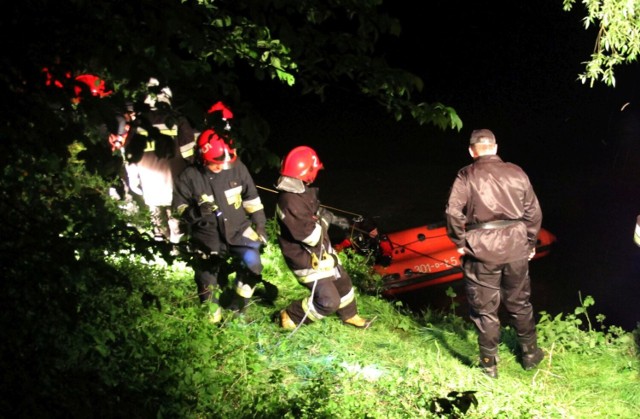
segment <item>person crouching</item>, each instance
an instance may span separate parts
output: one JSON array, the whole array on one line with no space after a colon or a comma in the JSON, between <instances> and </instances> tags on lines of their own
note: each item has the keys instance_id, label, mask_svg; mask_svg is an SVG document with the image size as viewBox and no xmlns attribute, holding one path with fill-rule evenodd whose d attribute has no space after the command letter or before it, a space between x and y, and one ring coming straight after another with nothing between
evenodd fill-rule
<instances>
[{"instance_id":1,"label":"person crouching","mask_svg":"<svg viewBox=\"0 0 640 419\"><path fill-rule=\"evenodd\" d=\"M276 188L279 192L276 210L277 221L279 225L278 243L287 265L297 278L299 282L311 291L310 296L293 302L280 312L280 326L291 331L300 325L314 322L336 313L344 323L359 328L368 328L371 322L358 315L355 295L351 279L341 264L336 251L332 248L328 232L329 225L333 224L344 229L349 228L349 223L344 217L339 217L320 205L317 188L308 187L314 182L318 172L323 166L314 150L306 146L300 146L291 150L283 160Z\"/></svg>"}]
</instances>

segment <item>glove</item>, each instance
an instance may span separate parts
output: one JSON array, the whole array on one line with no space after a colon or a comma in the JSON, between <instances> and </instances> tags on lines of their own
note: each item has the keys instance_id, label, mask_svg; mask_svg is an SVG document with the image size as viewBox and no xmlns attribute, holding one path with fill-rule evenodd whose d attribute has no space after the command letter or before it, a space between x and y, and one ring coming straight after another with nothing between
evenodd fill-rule
<instances>
[{"instance_id":1,"label":"glove","mask_svg":"<svg viewBox=\"0 0 640 419\"><path fill-rule=\"evenodd\" d=\"M213 214L213 203L209 202L204 202L200 204L199 209L201 217L205 217L210 215Z\"/></svg>"},{"instance_id":2,"label":"glove","mask_svg":"<svg viewBox=\"0 0 640 419\"><path fill-rule=\"evenodd\" d=\"M324 208L325 207L320 207L317 213L317 216L324 225L328 228L330 224L332 224L342 229L346 230L350 228L350 223L346 218L337 216L330 211Z\"/></svg>"},{"instance_id":3,"label":"glove","mask_svg":"<svg viewBox=\"0 0 640 419\"><path fill-rule=\"evenodd\" d=\"M333 214L329 211L322 207L320 207L317 212L316 216L322 225L326 228L328 228L333 218Z\"/></svg>"},{"instance_id":4,"label":"glove","mask_svg":"<svg viewBox=\"0 0 640 419\"><path fill-rule=\"evenodd\" d=\"M258 234L262 243L266 245L268 242L268 238L265 227L263 226L256 226L256 231Z\"/></svg>"},{"instance_id":5,"label":"glove","mask_svg":"<svg viewBox=\"0 0 640 419\"><path fill-rule=\"evenodd\" d=\"M336 216L334 216L332 221L331 224L332 224L339 228L344 230L348 230L350 228L350 224L347 218Z\"/></svg>"}]
</instances>

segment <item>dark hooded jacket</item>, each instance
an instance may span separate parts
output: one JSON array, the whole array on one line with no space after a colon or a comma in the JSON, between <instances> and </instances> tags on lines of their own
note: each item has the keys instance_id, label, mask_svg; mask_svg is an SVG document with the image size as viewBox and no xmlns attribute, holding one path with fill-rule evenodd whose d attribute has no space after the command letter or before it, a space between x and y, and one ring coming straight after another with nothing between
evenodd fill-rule
<instances>
[{"instance_id":1,"label":"dark hooded jacket","mask_svg":"<svg viewBox=\"0 0 640 419\"><path fill-rule=\"evenodd\" d=\"M447 229L448 235L458 248L466 248L466 253L485 263L499 264L527 258L535 246L542 221L542 212L539 202L527 175L518 165L505 162L497 155L480 156L472 163L459 171L451 189L446 209ZM500 220L513 220L497 228L482 228L486 223Z\"/></svg>"}]
</instances>

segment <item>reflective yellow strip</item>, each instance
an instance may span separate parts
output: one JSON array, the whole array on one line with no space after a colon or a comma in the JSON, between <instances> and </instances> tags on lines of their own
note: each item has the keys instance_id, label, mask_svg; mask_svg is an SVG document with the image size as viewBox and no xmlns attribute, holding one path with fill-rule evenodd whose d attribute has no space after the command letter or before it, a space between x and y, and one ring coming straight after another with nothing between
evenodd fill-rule
<instances>
[{"instance_id":1,"label":"reflective yellow strip","mask_svg":"<svg viewBox=\"0 0 640 419\"><path fill-rule=\"evenodd\" d=\"M345 296L341 297L339 308L340 309L345 307L354 301L355 297L355 293L352 287L350 290Z\"/></svg>"},{"instance_id":2,"label":"reflective yellow strip","mask_svg":"<svg viewBox=\"0 0 640 419\"><path fill-rule=\"evenodd\" d=\"M322 236L322 227L317 222L313 231L309 236L302 240L302 242L310 246L315 246L320 240Z\"/></svg>"},{"instance_id":3,"label":"reflective yellow strip","mask_svg":"<svg viewBox=\"0 0 640 419\"><path fill-rule=\"evenodd\" d=\"M249 214L251 214L255 212L263 209L264 207L259 197L256 198L251 200L245 201L243 201L242 205L245 211Z\"/></svg>"},{"instance_id":4,"label":"reflective yellow strip","mask_svg":"<svg viewBox=\"0 0 640 419\"><path fill-rule=\"evenodd\" d=\"M195 142L192 142L187 144L180 147L180 152L183 158L186 158L194 156L195 152L194 153L195 147Z\"/></svg>"},{"instance_id":5,"label":"reflective yellow strip","mask_svg":"<svg viewBox=\"0 0 640 419\"><path fill-rule=\"evenodd\" d=\"M247 238L253 241L260 241L260 237L256 231L250 226L242 232L242 236Z\"/></svg>"},{"instance_id":6,"label":"reflective yellow strip","mask_svg":"<svg viewBox=\"0 0 640 419\"><path fill-rule=\"evenodd\" d=\"M245 284L240 281L238 281L236 285L236 290L235 290L238 295L244 298L251 298L254 292L254 288L253 288L247 284Z\"/></svg>"},{"instance_id":7,"label":"reflective yellow strip","mask_svg":"<svg viewBox=\"0 0 640 419\"><path fill-rule=\"evenodd\" d=\"M307 318L312 321L317 321L323 319L325 316L317 312L317 311L313 304L309 299L309 297L307 297L303 299L302 303L302 307L307 315Z\"/></svg>"},{"instance_id":8,"label":"reflective yellow strip","mask_svg":"<svg viewBox=\"0 0 640 419\"><path fill-rule=\"evenodd\" d=\"M299 282L304 283L309 283L318 280L327 278L331 278L335 276L336 271L335 269L322 271L313 269L301 269L293 271L297 278Z\"/></svg>"},{"instance_id":9,"label":"reflective yellow strip","mask_svg":"<svg viewBox=\"0 0 640 419\"><path fill-rule=\"evenodd\" d=\"M177 206L177 212L178 216L181 216L184 212L189 206L190 205L184 204Z\"/></svg>"},{"instance_id":10,"label":"reflective yellow strip","mask_svg":"<svg viewBox=\"0 0 640 419\"><path fill-rule=\"evenodd\" d=\"M214 203L214 199L213 195L202 194L200 198L199 204L206 202Z\"/></svg>"}]
</instances>

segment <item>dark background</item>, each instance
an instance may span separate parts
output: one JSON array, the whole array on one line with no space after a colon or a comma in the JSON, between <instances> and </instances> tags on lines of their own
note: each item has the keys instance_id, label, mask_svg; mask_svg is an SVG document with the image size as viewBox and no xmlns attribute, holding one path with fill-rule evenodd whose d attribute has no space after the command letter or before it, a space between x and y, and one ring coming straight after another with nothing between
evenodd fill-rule
<instances>
[{"instance_id":1,"label":"dark background","mask_svg":"<svg viewBox=\"0 0 640 419\"><path fill-rule=\"evenodd\" d=\"M422 100L454 106L464 124L462 131L444 131L407 120L396 123L382 108L345 91L330 91L324 103L313 97L288 96L264 90L254 102L272 125L269 147L283 157L292 146L308 145L316 149L325 166L315 185L321 188L321 200L326 205L375 218L382 231L390 232L442 220L449 188L459 168L471 162L467 150L470 131L477 128L490 128L497 136L500 157L523 167L530 177L543 208L544 226L559 238L552 254L531 264L535 311L570 312L580 304L580 296L592 295L596 301L589 314L606 314L606 322L632 330L640 320L640 248L633 243L633 232L640 209L640 157L639 68L638 64L616 67L616 88L597 83L593 88L576 80L594 46L596 34L582 25L583 11L563 12L560 0L551 2L461 1L429 1L427 13L395 1L389 12L400 19L404 29L399 42L387 45L387 58L392 64L412 71L426 81ZM425 306L446 307L450 302L441 286L401 296L417 310ZM271 189L279 174L273 169L255 175L258 184ZM273 213L273 193L262 192L269 216ZM462 296L461 282L454 287Z\"/></svg>"}]
</instances>

